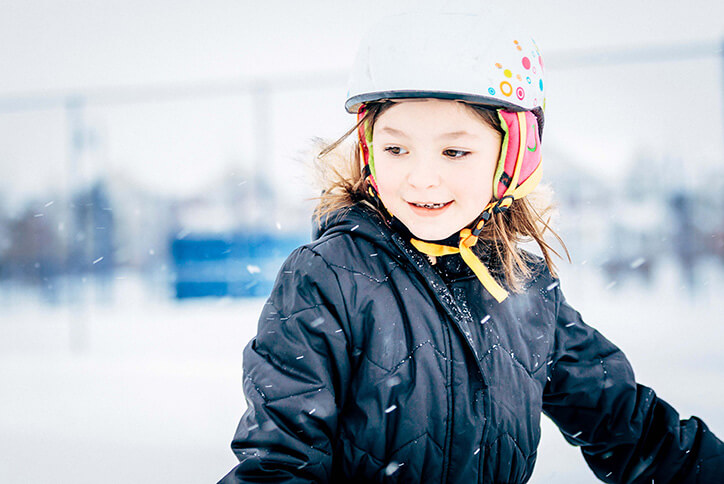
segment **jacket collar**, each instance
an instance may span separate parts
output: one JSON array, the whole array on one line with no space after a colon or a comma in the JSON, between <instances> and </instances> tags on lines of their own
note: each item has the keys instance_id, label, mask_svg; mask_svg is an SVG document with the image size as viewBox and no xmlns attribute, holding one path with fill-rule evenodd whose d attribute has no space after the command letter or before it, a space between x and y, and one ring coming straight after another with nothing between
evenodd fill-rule
<instances>
[{"instance_id":1,"label":"jacket collar","mask_svg":"<svg viewBox=\"0 0 724 484\"><path fill-rule=\"evenodd\" d=\"M355 236L365 238L382 246L395 253L400 253L392 239L392 234L398 234L402 239L409 241L413 236L405 226L394 217L389 224L380 217L376 211L362 203L357 204L337 210L326 217L319 224L315 223L313 229L313 240L334 234L354 232ZM447 280L453 280L469 277L474 275L472 271L462 259L459 254L444 255L437 258L437 262L433 267ZM476 251L483 262L490 267L493 273L497 273L495 265L490 255L492 248L489 242L481 240L477 245ZM429 242L456 247L459 241L459 234L454 234L445 239Z\"/></svg>"},{"instance_id":2,"label":"jacket collar","mask_svg":"<svg viewBox=\"0 0 724 484\"><path fill-rule=\"evenodd\" d=\"M359 202L354 205L339 209L327 215L318 223L313 223L312 240L339 233L350 233L354 232L356 236L378 241L380 243L392 244L389 235L389 229L386 224L372 208L368 207L363 202Z\"/></svg>"}]
</instances>

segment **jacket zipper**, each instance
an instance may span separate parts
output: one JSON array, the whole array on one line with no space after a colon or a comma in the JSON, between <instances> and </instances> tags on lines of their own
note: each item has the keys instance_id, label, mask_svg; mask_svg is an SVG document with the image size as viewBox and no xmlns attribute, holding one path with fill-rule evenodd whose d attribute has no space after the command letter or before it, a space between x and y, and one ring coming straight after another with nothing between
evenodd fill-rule
<instances>
[{"instance_id":1,"label":"jacket zipper","mask_svg":"<svg viewBox=\"0 0 724 484\"><path fill-rule=\"evenodd\" d=\"M442 483L447 483L449 478L450 462L452 450L452 433L453 427L452 423L454 416L454 407L452 386L453 384L453 376L452 374L453 368L451 360L452 344L450 333L450 329L446 321L442 320L442 324L445 337L444 339L446 347L446 381L447 413L445 433L444 454L443 462Z\"/></svg>"},{"instance_id":2,"label":"jacket zipper","mask_svg":"<svg viewBox=\"0 0 724 484\"><path fill-rule=\"evenodd\" d=\"M403 253L416 271L422 276L423 282L434 295L437 300L444 309L458 330L465 341L475 360L480 374L483 378L483 384L486 385L485 380L485 373L477 354L475 347L470 338L469 331L464 328L463 325L468 326L474 322L467 321L464 314L455 301L451 291L448 290L443 280L428 263L427 260L410 245L405 242L399 235L393 234L392 239ZM429 281L435 281L439 289L431 285Z\"/></svg>"}]
</instances>

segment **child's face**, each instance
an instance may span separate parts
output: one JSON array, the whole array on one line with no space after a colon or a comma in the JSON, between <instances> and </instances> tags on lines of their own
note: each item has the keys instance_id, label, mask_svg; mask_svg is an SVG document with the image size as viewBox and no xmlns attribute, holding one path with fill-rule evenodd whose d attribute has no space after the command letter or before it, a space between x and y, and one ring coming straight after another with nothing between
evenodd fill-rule
<instances>
[{"instance_id":1,"label":"child's face","mask_svg":"<svg viewBox=\"0 0 724 484\"><path fill-rule=\"evenodd\" d=\"M500 133L485 123L471 109L455 101L427 99L397 102L378 117L373 128L373 151L377 183L381 200L392 214L396 217L419 239L438 240L446 238L468 225L478 217L492 197L492 181L500 152L502 139ZM436 204L432 207L420 207L424 204Z\"/></svg>"}]
</instances>

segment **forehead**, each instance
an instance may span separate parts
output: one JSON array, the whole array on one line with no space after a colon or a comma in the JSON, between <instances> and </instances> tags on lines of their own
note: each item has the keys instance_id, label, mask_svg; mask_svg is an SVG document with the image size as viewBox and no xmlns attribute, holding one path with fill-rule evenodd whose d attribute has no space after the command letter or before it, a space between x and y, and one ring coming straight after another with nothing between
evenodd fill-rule
<instances>
[{"instance_id":1,"label":"forehead","mask_svg":"<svg viewBox=\"0 0 724 484\"><path fill-rule=\"evenodd\" d=\"M378 115L373 127L376 135L384 135L417 134L428 136L443 133L454 133L465 132L475 135L490 136L491 131L497 134L496 130L489 126L473 108L464 103L452 100L430 99L405 99L396 101L379 115Z\"/></svg>"}]
</instances>

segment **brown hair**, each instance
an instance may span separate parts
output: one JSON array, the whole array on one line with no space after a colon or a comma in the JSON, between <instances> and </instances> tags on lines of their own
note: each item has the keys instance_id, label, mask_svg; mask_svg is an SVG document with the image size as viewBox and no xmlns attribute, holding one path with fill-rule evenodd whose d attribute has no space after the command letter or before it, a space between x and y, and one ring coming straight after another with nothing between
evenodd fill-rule
<instances>
[{"instance_id":1,"label":"brown hair","mask_svg":"<svg viewBox=\"0 0 724 484\"><path fill-rule=\"evenodd\" d=\"M487 263L491 272L499 279L504 280L507 286L515 292L522 292L525 282L533 277L530 255L517 246L522 243L532 241L537 244L551 273L555 276L556 272L551 253L561 257L544 239L545 232L549 230L561 245L569 261L570 257L563 241L549 225L553 206L548 200L540 200L542 193L550 190L546 187L540 187L526 197L514 201L506 211L493 214L480 235L480 242L473 247L477 254L489 259ZM387 217L383 210L368 193L368 180L363 176L361 159L358 144L349 145L343 144L362 124L369 120L372 127L380 115L395 103L389 101L368 104L365 116L337 140L321 147L314 161L315 180L322 190L322 194L314 199L319 200L313 214L318 223L339 209L361 203L373 209L384 221ZM476 114L489 126L503 134L497 112L493 109L462 103Z\"/></svg>"}]
</instances>

